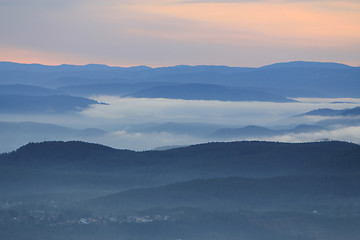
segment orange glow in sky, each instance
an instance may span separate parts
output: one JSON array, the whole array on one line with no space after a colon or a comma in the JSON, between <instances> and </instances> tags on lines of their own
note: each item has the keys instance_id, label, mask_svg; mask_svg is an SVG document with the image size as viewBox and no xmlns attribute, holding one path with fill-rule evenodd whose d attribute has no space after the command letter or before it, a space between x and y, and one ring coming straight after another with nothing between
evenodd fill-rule
<instances>
[{"instance_id":1,"label":"orange glow in sky","mask_svg":"<svg viewBox=\"0 0 360 240\"><path fill-rule=\"evenodd\" d=\"M152 14L155 16L162 16L165 18L173 18L189 20L195 23L195 25L190 25L181 32L173 31L163 32L159 31L158 34L165 38L167 33L169 38L196 39L229 43L236 44L238 43L243 44L242 39L256 41L256 44L277 44L304 45L320 47L325 45L330 46L340 46L348 44L356 44L360 39L360 14L356 11L333 11L316 7L310 8L315 4L305 3L296 3L288 4L255 2L257 3L205 3L174 5L162 5L158 6L140 5L131 6L132 9L141 13ZM201 31L201 28L208 28L209 32ZM324 3L325 5L334 6L339 4L330 4ZM355 7L359 7L359 4L354 4ZM216 34L217 31L224 34ZM343 6L353 7L345 4ZM145 34L147 29L143 29ZM205 38L200 38L202 34ZM198 31L191 31L195 29Z\"/></svg>"},{"instance_id":2,"label":"orange glow in sky","mask_svg":"<svg viewBox=\"0 0 360 240\"><path fill-rule=\"evenodd\" d=\"M16 0L14 4L0 6L1 35L0 44L0 61L37 62L49 64L72 63L76 64L93 63L102 63L114 65L145 65L154 66L184 64L211 64L240 66L258 66L280 61L304 60L341 62L360 66L360 1L350 0L338 1L265 0L256 2L244 1L220 2L163 0L151 1L142 0L124 1L105 0L81 1L66 1L50 4L44 0L28 0L38 3L36 5L15 3L24 1ZM44 7L40 6L44 1Z\"/></svg>"}]
</instances>

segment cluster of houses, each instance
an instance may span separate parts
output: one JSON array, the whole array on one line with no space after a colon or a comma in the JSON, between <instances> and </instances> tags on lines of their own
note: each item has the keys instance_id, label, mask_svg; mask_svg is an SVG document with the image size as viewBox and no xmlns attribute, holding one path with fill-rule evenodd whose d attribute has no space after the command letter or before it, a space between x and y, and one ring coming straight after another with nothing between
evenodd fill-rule
<instances>
[{"instance_id":1,"label":"cluster of houses","mask_svg":"<svg viewBox=\"0 0 360 240\"><path fill-rule=\"evenodd\" d=\"M49 226L63 225L68 224L83 224L87 225L92 224L110 224L133 223L145 223L157 221L166 221L170 220L170 216L165 216L159 215L151 216L147 215L143 216L123 216L119 217L111 216L101 216L97 217L93 216L80 216L82 217L67 216L63 214L54 213L50 213L45 211L24 211L18 210L9 209L5 210L0 210L0 224L9 223L36 223L49 224Z\"/></svg>"}]
</instances>

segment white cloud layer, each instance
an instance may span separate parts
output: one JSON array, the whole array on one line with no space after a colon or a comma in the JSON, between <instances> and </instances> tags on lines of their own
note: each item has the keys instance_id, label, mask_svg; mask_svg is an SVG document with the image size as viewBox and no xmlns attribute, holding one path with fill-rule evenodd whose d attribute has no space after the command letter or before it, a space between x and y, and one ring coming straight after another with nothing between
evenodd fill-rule
<instances>
[{"instance_id":1,"label":"white cloud layer","mask_svg":"<svg viewBox=\"0 0 360 240\"><path fill-rule=\"evenodd\" d=\"M339 129L327 131L326 130L313 133L290 134L268 138L262 138L262 140L272 141L289 142L294 142L292 143L301 142L308 142L328 140L333 140L351 142L355 143L360 144L360 126L354 126L350 127L342 128Z\"/></svg>"},{"instance_id":2,"label":"white cloud layer","mask_svg":"<svg viewBox=\"0 0 360 240\"><path fill-rule=\"evenodd\" d=\"M116 97L103 96L93 98L100 102L106 102L110 105L95 105L90 109L83 112L84 116L95 119L99 119L99 121L111 122L116 121L123 124L131 124L147 122L194 122L213 123L225 125L243 126L246 125L270 125L286 118L319 108L331 108L336 109L351 108L360 105L360 99L298 99L302 102L288 103L254 102L208 101L190 100L158 99L124 98ZM330 102L343 102L334 104Z\"/></svg>"},{"instance_id":3,"label":"white cloud layer","mask_svg":"<svg viewBox=\"0 0 360 240\"><path fill-rule=\"evenodd\" d=\"M22 139L14 139L8 136L2 136L3 143L0 147L0 152L13 150L30 141L61 140L81 140L103 144L117 148L139 150L147 150L163 146L195 144L214 140L205 137L191 136L187 134L174 134L167 132L139 132L128 131L129 126L138 124L155 123L159 124L168 122L187 123L213 123L228 127L240 127L248 125L256 125L280 129L290 128L298 124L316 124L326 121L333 121L326 130L313 133L290 134L266 138L235 138L229 140L259 140L293 142L317 141L326 139L331 140L339 140L360 143L360 120L349 117L345 118L333 117L314 117L292 118L292 116L320 108L328 108L337 109L352 108L360 105L360 99L301 99L303 102L291 103L238 102L161 99L143 99L102 96L94 98L101 102L109 103L109 105L94 105L89 109L79 114L58 116L50 115L1 115L1 121L18 122L26 121L43 122L51 123L77 129L98 128L108 131L105 135L94 137L79 137L75 139L62 139L55 136L33 137L28 135Z\"/></svg>"}]
</instances>

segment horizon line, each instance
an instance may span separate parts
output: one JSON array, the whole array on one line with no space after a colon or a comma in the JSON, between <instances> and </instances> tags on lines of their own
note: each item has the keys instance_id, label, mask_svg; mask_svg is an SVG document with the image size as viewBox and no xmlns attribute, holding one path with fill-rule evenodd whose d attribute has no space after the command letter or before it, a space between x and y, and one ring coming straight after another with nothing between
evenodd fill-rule
<instances>
[{"instance_id":1,"label":"horizon line","mask_svg":"<svg viewBox=\"0 0 360 240\"><path fill-rule=\"evenodd\" d=\"M259 68L273 65L277 64L296 63L315 63L332 64L336 64L343 65L351 67L360 67L360 65L358 66L351 65L340 62L326 61L321 61L301 60L293 60L295 61L290 61L274 62L270 64L262 65L258 67L238 66L223 65L209 64L196 64L198 65L182 64L157 66L141 65L129 65L125 66L113 65L101 63L97 63L75 64L70 64L66 63L56 64L49 64L34 62L24 62L4 61L0 61L0 63L9 63L27 65L38 65L51 67L72 66L78 67L91 66L91 65L108 67L113 68L126 68L145 67L153 69L160 68L165 68L183 66L193 67L202 66L226 67L237 68Z\"/></svg>"}]
</instances>

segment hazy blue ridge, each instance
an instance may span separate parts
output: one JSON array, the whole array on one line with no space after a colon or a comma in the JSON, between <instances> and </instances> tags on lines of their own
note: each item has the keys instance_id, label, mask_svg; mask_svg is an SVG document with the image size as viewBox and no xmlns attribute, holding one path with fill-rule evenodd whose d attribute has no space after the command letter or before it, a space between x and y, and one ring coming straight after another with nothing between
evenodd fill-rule
<instances>
[{"instance_id":1,"label":"hazy blue ridge","mask_svg":"<svg viewBox=\"0 0 360 240\"><path fill-rule=\"evenodd\" d=\"M146 89L141 90L137 92L130 94L127 96L142 98L165 98L174 99L197 100L211 100L234 101L256 101L279 102L294 102L294 100L291 100L278 95L268 93L255 90L247 89L231 89L223 86L206 84L184 84L180 85L168 85L156 86Z\"/></svg>"},{"instance_id":2,"label":"hazy blue ridge","mask_svg":"<svg viewBox=\"0 0 360 240\"><path fill-rule=\"evenodd\" d=\"M220 139L232 138L243 137L257 138L258 137L265 137L278 136L293 133L297 134L302 133L308 133L321 131L327 129L321 126L313 125L302 124L290 129L273 129L257 126L247 126L240 128L222 128L217 130L210 135L211 138Z\"/></svg>"},{"instance_id":3,"label":"hazy blue ridge","mask_svg":"<svg viewBox=\"0 0 360 240\"><path fill-rule=\"evenodd\" d=\"M274 69L293 68L308 68L327 69L344 69L353 68L350 66L345 64L330 62L320 62L302 61L295 61L291 62L277 63L269 65L267 65L260 68L269 69Z\"/></svg>"},{"instance_id":4,"label":"hazy blue ridge","mask_svg":"<svg viewBox=\"0 0 360 240\"><path fill-rule=\"evenodd\" d=\"M93 104L99 104L97 101L81 97L62 95L35 96L17 95L0 95L0 113L28 114L36 114L40 113L51 114L61 114L65 113L78 112L83 110L87 108Z\"/></svg>"},{"instance_id":5,"label":"hazy blue ridge","mask_svg":"<svg viewBox=\"0 0 360 240\"><path fill-rule=\"evenodd\" d=\"M360 68L336 63L301 62L280 63L258 68L246 68L219 66L180 66L152 68L142 66L126 68L100 65L73 66L69 65L51 66L9 63L3 62L0 65L0 84L21 84L55 88L77 85L102 84L132 84L140 82L158 82L172 84L186 84L195 83L219 85L225 87L235 87L288 97L360 97ZM137 88L132 94L143 89ZM114 95L114 90L109 92ZM119 92L124 95L124 90ZM156 83L153 87L159 87ZM96 94L96 88L92 92ZM87 93L91 93L90 88Z\"/></svg>"},{"instance_id":6,"label":"hazy blue ridge","mask_svg":"<svg viewBox=\"0 0 360 240\"><path fill-rule=\"evenodd\" d=\"M360 107L357 107L349 109L344 109L336 110L327 108L317 109L295 116L295 117L308 116L355 116L360 115Z\"/></svg>"},{"instance_id":7,"label":"hazy blue ridge","mask_svg":"<svg viewBox=\"0 0 360 240\"><path fill-rule=\"evenodd\" d=\"M17 84L13 84L15 85L0 85L0 95L16 95L35 96L41 96L56 95L60 95L64 94L60 91L55 90L36 86Z\"/></svg>"},{"instance_id":8,"label":"hazy blue ridge","mask_svg":"<svg viewBox=\"0 0 360 240\"><path fill-rule=\"evenodd\" d=\"M26 136L30 137L34 136L40 139L43 137L47 137L51 136L58 137L65 137L88 136L97 136L107 133L100 129L91 128L78 130L53 124L33 122L0 122L0 132L5 135L9 138L13 137L18 138L22 138Z\"/></svg>"}]
</instances>

